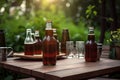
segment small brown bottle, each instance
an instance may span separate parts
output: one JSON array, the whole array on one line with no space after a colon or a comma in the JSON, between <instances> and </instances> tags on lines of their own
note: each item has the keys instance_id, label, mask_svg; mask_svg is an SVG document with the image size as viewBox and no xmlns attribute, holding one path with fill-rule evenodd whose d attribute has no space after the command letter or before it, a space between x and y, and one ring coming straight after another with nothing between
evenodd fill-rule
<instances>
[{"instance_id":1,"label":"small brown bottle","mask_svg":"<svg viewBox=\"0 0 120 80\"><path fill-rule=\"evenodd\" d=\"M68 29L63 29L62 34L61 47L61 52L66 54L67 56L66 51L66 41L69 41L70 40L69 33Z\"/></svg>"},{"instance_id":2,"label":"small brown bottle","mask_svg":"<svg viewBox=\"0 0 120 80\"><path fill-rule=\"evenodd\" d=\"M57 47L57 41L54 37L53 34L52 23L53 22L49 21L46 23L45 36L42 43L43 49L43 65L56 65L56 61Z\"/></svg>"},{"instance_id":3,"label":"small brown bottle","mask_svg":"<svg viewBox=\"0 0 120 80\"><path fill-rule=\"evenodd\" d=\"M53 31L53 35L57 41L57 55L59 55L59 43L58 36L56 32L56 29L54 27Z\"/></svg>"},{"instance_id":4,"label":"small brown bottle","mask_svg":"<svg viewBox=\"0 0 120 80\"><path fill-rule=\"evenodd\" d=\"M97 60L97 42L96 44L95 39L94 28L93 27L89 27L88 39L85 45L85 61L88 62L96 62Z\"/></svg>"},{"instance_id":5,"label":"small brown bottle","mask_svg":"<svg viewBox=\"0 0 120 80\"><path fill-rule=\"evenodd\" d=\"M37 29L35 32L35 44L34 48L35 50L35 54L40 55L42 50L42 43L39 35L39 31Z\"/></svg>"}]
</instances>

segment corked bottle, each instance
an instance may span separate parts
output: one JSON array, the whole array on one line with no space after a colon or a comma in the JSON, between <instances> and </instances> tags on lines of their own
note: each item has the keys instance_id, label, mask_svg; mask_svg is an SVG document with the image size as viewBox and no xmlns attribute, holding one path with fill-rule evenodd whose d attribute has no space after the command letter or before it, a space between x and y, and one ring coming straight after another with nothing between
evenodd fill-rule
<instances>
[{"instance_id":1,"label":"corked bottle","mask_svg":"<svg viewBox=\"0 0 120 80\"><path fill-rule=\"evenodd\" d=\"M45 36L42 43L43 49L43 65L47 65L45 66L50 65L56 65L56 61L57 47L57 41L54 37L53 34L52 23L53 22L49 21L46 23Z\"/></svg>"},{"instance_id":2,"label":"corked bottle","mask_svg":"<svg viewBox=\"0 0 120 80\"><path fill-rule=\"evenodd\" d=\"M97 42L96 44L95 39L94 28L93 27L89 27L88 39L85 45L85 61L88 62L96 62L98 57L97 56Z\"/></svg>"}]
</instances>

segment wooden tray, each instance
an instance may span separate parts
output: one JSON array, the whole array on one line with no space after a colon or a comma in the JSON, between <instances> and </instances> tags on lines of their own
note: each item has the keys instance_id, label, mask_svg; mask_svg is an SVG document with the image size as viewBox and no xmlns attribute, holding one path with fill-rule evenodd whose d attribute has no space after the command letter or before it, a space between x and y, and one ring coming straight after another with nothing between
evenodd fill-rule
<instances>
[{"instance_id":1,"label":"wooden tray","mask_svg":"<svg viewBox=\"0 0 120 80\"><path fill-rule=\"evenodd\" d=\"M20 57L21 59L25 59L38 60L42 59L42 54L40 55L24 55L24 52L20 52L22 53L14 53L13 56L16 57ZM59 53L61 54L57 55L57 59L63 58L64 55L65 57L65 54L63 53Z\"/></svg>"}]
</instances>

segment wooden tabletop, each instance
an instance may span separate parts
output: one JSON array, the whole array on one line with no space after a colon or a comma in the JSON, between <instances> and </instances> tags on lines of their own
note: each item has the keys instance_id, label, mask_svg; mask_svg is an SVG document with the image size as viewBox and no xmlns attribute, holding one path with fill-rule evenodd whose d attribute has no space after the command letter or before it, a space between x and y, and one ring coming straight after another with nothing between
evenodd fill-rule
<instances>
[{"instance_id":1,"label":"wooden tabletop","mask_svg":"<svg viewBox=\"0 0 120 80\"><path fill-rule=\"evenodd\" d=\"M38 60L38 61L33 60L35 61L25 60L21 60L17 58L9 58L8 60L4 62L0 62L0 66L5 68L11 70L22 73L30 75L34 77L41 78L47 80L73 80L86 79L94 77L103 75L115 72L120 71L120 61L118 60L104 59L99 60L101 61L95 62L85 62L85 60L83 59L79 59L75 58L71 59L65 59L57 60L57 62L56 66L43 66L42 61Z\"/></svg>"}]
</instances>

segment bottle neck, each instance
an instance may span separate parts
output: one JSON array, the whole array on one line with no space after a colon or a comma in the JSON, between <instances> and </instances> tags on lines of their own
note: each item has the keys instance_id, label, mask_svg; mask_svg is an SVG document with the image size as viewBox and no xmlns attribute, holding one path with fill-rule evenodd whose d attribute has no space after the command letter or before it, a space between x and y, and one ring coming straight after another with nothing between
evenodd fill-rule
<instances>
[{"instance_id":1,"label":"bottle neck","mask_svg":"<svg viewBox=\"0 0 120 80\"><path fill-rule=\"evenodd\" d=\"M89 40L94 41L95 41L95 34L88 34L88 40L91 41Z\"/></svg>"},{"instance_id":2,"label":"bottle neck","mask_svg":"<svg viewBox=\"0 0 120 80\"><path fill-rule=\"evenodd\" d=\"M32 33L31 32L27 32L26 37L28 38L32 38Z\"/></svg>"},{"instance_id":3,"label":"bottle neck","mask_svg":"<svg viewBox=\"0 0 120 80\"><path fill-rule=\"evenodd\" d=\"M94 28L93 27L89 27L88 38L89 41L95 41L95 39Z\"/></svg>"},{"instance_id":4,"label":"bottle neck","mask_svg":"<svg viewBox=\"0 0 120 80\"><path fill-rule=\"evenodd\" d=\"M24 43L25 44L33 44L34 42L33 38L32 37L31 31L27 31L26 36Z\"/></svg>"},{"instance_id":5,"label":"bottle neck","mask_svg":"<svg viewBox=\"0 0 120 80\"><path fill-rule=\"evenodd\" d=\"M53 35L57 41L58 37L57 34L53 34Z\"/></svg>"},{"instance_id":6,"label":"bottle neck","mask_svg":"<svg viewBox=\"0 0 120 80\"><path fill-rule=\"evenodd\" d=\"M51 36L52 38L53 34L53 30L46 30L46 36Z\"/></svg>"},{"instance_id":7,"label":"bottle neck","mask_svg":"<svg viewBox=\"0 0 120 80\"><path fill-rule=\"evenodd\" d=\"M56 31L55 27L54 29L53 27L53 35L57 41L57 36L58 38Z\"/></svg>"},{"instance_id":8,"label":"bottle neck","mask_svg":"<svg viewBox=\"0 0 120 80\"><path fill-rule=\"evenodd\" d=\"M62 35L62 41L69 41L70 39L68 30L63 30Z\"/></svg>"},{"instance_id":9,"label":"bottle neck","mask_svg":"<svg viewBox=\"0 0 120 80\"><path fill-rule=\"evenodd\" d=\"M40 39L40 37L39 36L35 36L35 39Z\"/></svg>"}]
</instances>

